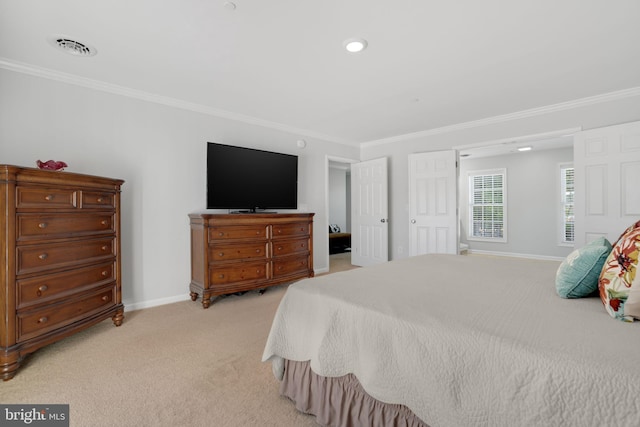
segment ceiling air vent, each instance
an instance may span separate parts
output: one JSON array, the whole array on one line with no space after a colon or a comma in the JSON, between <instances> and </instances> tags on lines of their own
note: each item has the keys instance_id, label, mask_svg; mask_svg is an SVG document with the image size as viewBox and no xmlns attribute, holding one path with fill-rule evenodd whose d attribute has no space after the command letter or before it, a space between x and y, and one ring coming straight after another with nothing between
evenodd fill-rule
<instances>
[{"instance_id":1,"label":"ceiling air vent","mask_svg":"<svg viewBox=\"0 0 640 427\"><path fill-rule=\"evenodd\" d=\"M97 50L91 46L87 44L79 42L63 36L55 36L49 39L49 41L53 46L67 53L75 56L88 57L93 56L97 54Z\"/></svg>"}]
</instances>

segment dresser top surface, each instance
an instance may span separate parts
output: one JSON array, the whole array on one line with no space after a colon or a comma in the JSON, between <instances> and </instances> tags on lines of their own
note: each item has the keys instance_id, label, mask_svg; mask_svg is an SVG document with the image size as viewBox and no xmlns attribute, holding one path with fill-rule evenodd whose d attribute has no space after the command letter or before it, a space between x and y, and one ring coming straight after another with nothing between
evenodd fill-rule
<instances>
[{"instance_id":1,"label":"dresser top surface","mask_svg":"<svg viewBox=\"0 0 640 427\"><path fill-rule=\"evenodd\" d=\"M223 219L236 220L251 219L260 220L284 218L312 218L316 213L247 213L229 214L225 214L202 212L189 213L189 218L216 219Z\"/></svg>"},{"instance_id":2,"label":"dresser top surface","mask_svg":"<svg viewBox=\"0 0 640 427\"><path fill-rule=\"evenodd\" d=\"M0 167L0 184L10 182L61 185L72 185L76 183L84 185L91 184L99 186L103 185L112 186L119 188L124 182L124 180L71 172L43 170L36 168L18 166L2 164Z\"/></svg>"}]
</instances>

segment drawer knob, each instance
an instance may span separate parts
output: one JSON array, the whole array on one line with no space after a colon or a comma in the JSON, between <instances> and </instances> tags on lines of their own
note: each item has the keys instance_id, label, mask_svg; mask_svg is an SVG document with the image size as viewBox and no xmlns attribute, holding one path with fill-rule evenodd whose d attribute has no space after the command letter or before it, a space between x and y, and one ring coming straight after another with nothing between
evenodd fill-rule
<instances>
[{"instance_id":1,"label":"drawer knob","mask_svg":"<svg viewBox=\"0 0 640 427\"><path fill-rule=\"evenodd\" d=\"M281 251L283 248L281 246L276 249L279 251Z\"/></svg>"},{"instance_id":2,"label":"drawer knob","mask_svg":"<svg viewBox=\"0 0 640 427\"><path fill-rule=\"evenodd\" d=\"M101 272L101 274L103 277L107 277L108 273L109 272L105 270Z\"/></svg>"},{"instance_id":3,"label":"drawer knob","mask_svg":"<svg viewBox=\"0 0 640 427\"><path fill-rule=\"evenodd\" d=\"M221 279L225 277L224 274L220 274L219 277Z\"/></svg>"},{"instance_id":4,"label":"drawer knob","mask_svg":"<svg viewBox=\"0 0 640 427\"><path fill-rule=\"evenodd\" d=\"M52 195L47 195L46 197L45 195L45 200L48 201L50 201L54 199L54 196Z\"/></svg>"},{"instance_id":5,"label":"drawer knob","mask_svg":"<svg viewBox=\"0 0 640 427\"><path fill-rule=\"evenodd\" d=\"M101 203L105 200L101 197L99 197L96 199L97 203Z\"/></svg>"},{"instance_id":6,"label":"drawer knob","mask_svg":"<svg viewBox=\"0 0 640 427\"><path fill-rule=\"evenodd\" d=\"M42 296L42 293L49 289L47 285L41 285L36 293L37 296L40 297Z\"/></svg>"},{"instance_id":7,"label":"drawer knob","mask_svg":"<svg viewBox=\"0 0 640 427\"><path fill-rule=\"evenodd\" d=\"M256 253L260 253L262 251L260 249L256 249Z\"/></svg>"},{"instance_id":8,"label":"drawer knob","mask_svg":"<svg viewBox=\"0 0 640 427\"><path fill-rule=\"evenodd\" d=\"M278 270L282 270L282 266L278 266Z\"/></svg>"},{"instance_id":9,"label":"drawer knob","mask_svg":"<svg viewBox=\"0 0 640 427\"><path fill-rule=\"evenodd\" d=\"M102 220L101 223L101 225L107 225L108 223L108 221L106 220Z\"/></svg>"},{"instance_id":10,"label":"drawer knob","mask_svg":"<svg viewBox=\"0 0 640 427\"><path fill-rule=\"evenodd\" d=\"M40 318L39 318L37 322L40 323L46 323L48 321L48 317L44 316Z\"/></svg>"},{"instance_id":11,"label":"drawer knob","mask_svg":"<svg viewBox=\"0 0 640 427\"><path fill-rule=\"evenodd\" d=\"M106 302L107 301L109 300L109 296L107 295L103 295L105 296L102 296L101 300Z\"/></svg>"},{"instance_id":12,"label":"drawer knob","mask_svg":"<svg viewBox=\"0 0 640 427\"><path fill-rule=\"evenodd\" d=\"M260 268L259 270L258 268L256 271L257 274L260 274L261 272Z\"/></svg>"},{"instance_id":13,"label":"drawer knob","mask_svg":"<svg viewBox=\"0 0 640 427\"><path fill-rule=\"evenodd\" d=\"M277 230L278 234L281 234L283 232L281 231L283 230L279 229Z\"/></svg>"},{"instance_id":14,"label":"drawer knob","mask_svg":"<svg viewBox=\"0 0 640 427\"><path fill-rule=\"evenodd\" d=\"M38 226L38 227L42 229L46 228L48 224L45 222L41 222L43 223L39 223Z\"/></svg>"},{"instance_id":15,"label":"drawer knob","mask_svg":"<svg viewBox=\"0 0 640 427\"><path fill-rule=\"evenodd\" d=\"M225 235L224 234L223 232L219 232L219 236L221 237Z\"/></svg>"},{"instance_id":16,"label":"drawer knob","mask_svg":"<svg viewBox=\"0 0 640 427\"><path fill-rule=\"evenodd\" d=\"M220 252L219 255L219 257L223 257L224 256L224 252Z\"/></svg>"},{"instance_id":17,"label":"drawer knob","mask_svg":"<svg viewBox=\"0 0 640 427\"><path fill-rule=\"evenodd\" d=\"M102 252L103 251L106 251L108 247L105 245L101 247Z\"/></svg>"},{"instance_id":18,"label":"drawer knob","mask_svg":"<svg viewBox=\"0 0 640 427\"><path fill-rule=\"evenodd\" d=\"M40 254L38 257L39 259L44 260L48 258L48 254L46 253L42 253L44 254Z\"/></svg>"}]
</instances>

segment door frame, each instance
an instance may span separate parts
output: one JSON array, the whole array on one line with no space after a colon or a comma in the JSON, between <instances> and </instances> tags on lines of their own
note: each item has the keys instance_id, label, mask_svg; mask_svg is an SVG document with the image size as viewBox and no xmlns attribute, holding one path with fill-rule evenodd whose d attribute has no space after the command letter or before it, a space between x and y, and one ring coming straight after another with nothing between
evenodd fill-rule
<instances>
[{"instance_id":1,"label":"door frame","mask_svg":"<svg viewBox=\"0 0 640 427\"><path fill-rule=\"evenodd\" d=\"M572 128L561 129L540 133L516 136L473 143L463 144L451 147L459 152L480 148L480 149L493 146L504 145L517 145L514 143L524 143L531 142L562 137L573 137L575 146L575 134L582 131L582 127L574 127ZM459 176L458 181L459 196L463 193L460 189L463 177ZM464 203L468 203L468 200L459 200L459 208ZM458 213L459 222L463 220L461 216L461 208ZM464 161L464 157L460 156L459 159L460 164ZM468 251L471 254L473 251L470 247ZM505 253L495 253L500 254L505 255ZM465 221L469 218L464 218Z\"/></svg>"},{"instance_id":2,"label":"door frame","mask_svg":"<svg viewBox=\"0 0 640 427\"><path fill-rule=\"evenodd\" d=\"M532 141L548 139L564 136L572 136L576 133L582 131L582 127L575 127L541 133L517 136L492 140L488 140L480 142L457 145L451 148L458 151L458 152L476 148L490 147L490 146L517 142L521 143L525 143L528 141Z\"/></svg>"},{"instance_id":3,"label":"door frame","mask_svg":"<svg viewBox=\"0 0 640 427\"><path fill-rule=\"evenodd\" d=\"M325 155L325 168L324 199L325 211L324 220L322 226L322 231L318 237L323 238L326 242L326 251L323 252L326 267L317 271L319 273L324 273L329 272L330 267L329 248L328 240L329 240L328 232L329 222L329 212L330 208L329 203L329 174L330 162L335 162L347 164L359 163L360 160L329 155ZM351 211L346 214L351 215Z\"/></svg>"}]
</instances>

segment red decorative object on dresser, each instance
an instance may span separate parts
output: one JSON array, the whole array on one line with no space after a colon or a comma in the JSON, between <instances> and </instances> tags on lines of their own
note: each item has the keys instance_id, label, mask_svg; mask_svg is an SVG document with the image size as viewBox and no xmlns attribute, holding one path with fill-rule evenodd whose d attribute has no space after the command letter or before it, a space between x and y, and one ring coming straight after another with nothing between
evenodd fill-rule
<instances>
[{"instance_id":1,"label":"red decorative object on dresser","mask_svg":"<svg viewBox=\"0 0 640 427\"><path fill-rule=\"evenodd\" d=\"M64 162L62 161L49 160L44 162L40 160L37 160L36 163L39 169L46 170L62 171L65 168L69 166Z\"/></svg>"},{"instance_id":2,"label":"red decorative object on dresser","mask_svg":"<svg viewBox=\"0 0 640 427\"><path fill-rule=\"evenodd\" d=\"M190 295L194 302L201 294L203 308L208 308L213 296L266 288L275 285L313 276L313 213L297 214L206 214L194 213L189 215L191 228L191 272Z\"/></svg>"},{"instance_id":3,"label":"red decorative object on dresser","mask_svg":"<svg viewBox=\"0 0 640 427\"><path fill-rule=\"evenodd\" d=\"M0 378L7 380L13 378L24 357L38 349L109 318L118 326L122 325L124 309L121 299L120 234L120 188L124 181L94 176L5 165L0 165L0 252L3 262L0 271Z\"/></svg>"}]
</instances>

